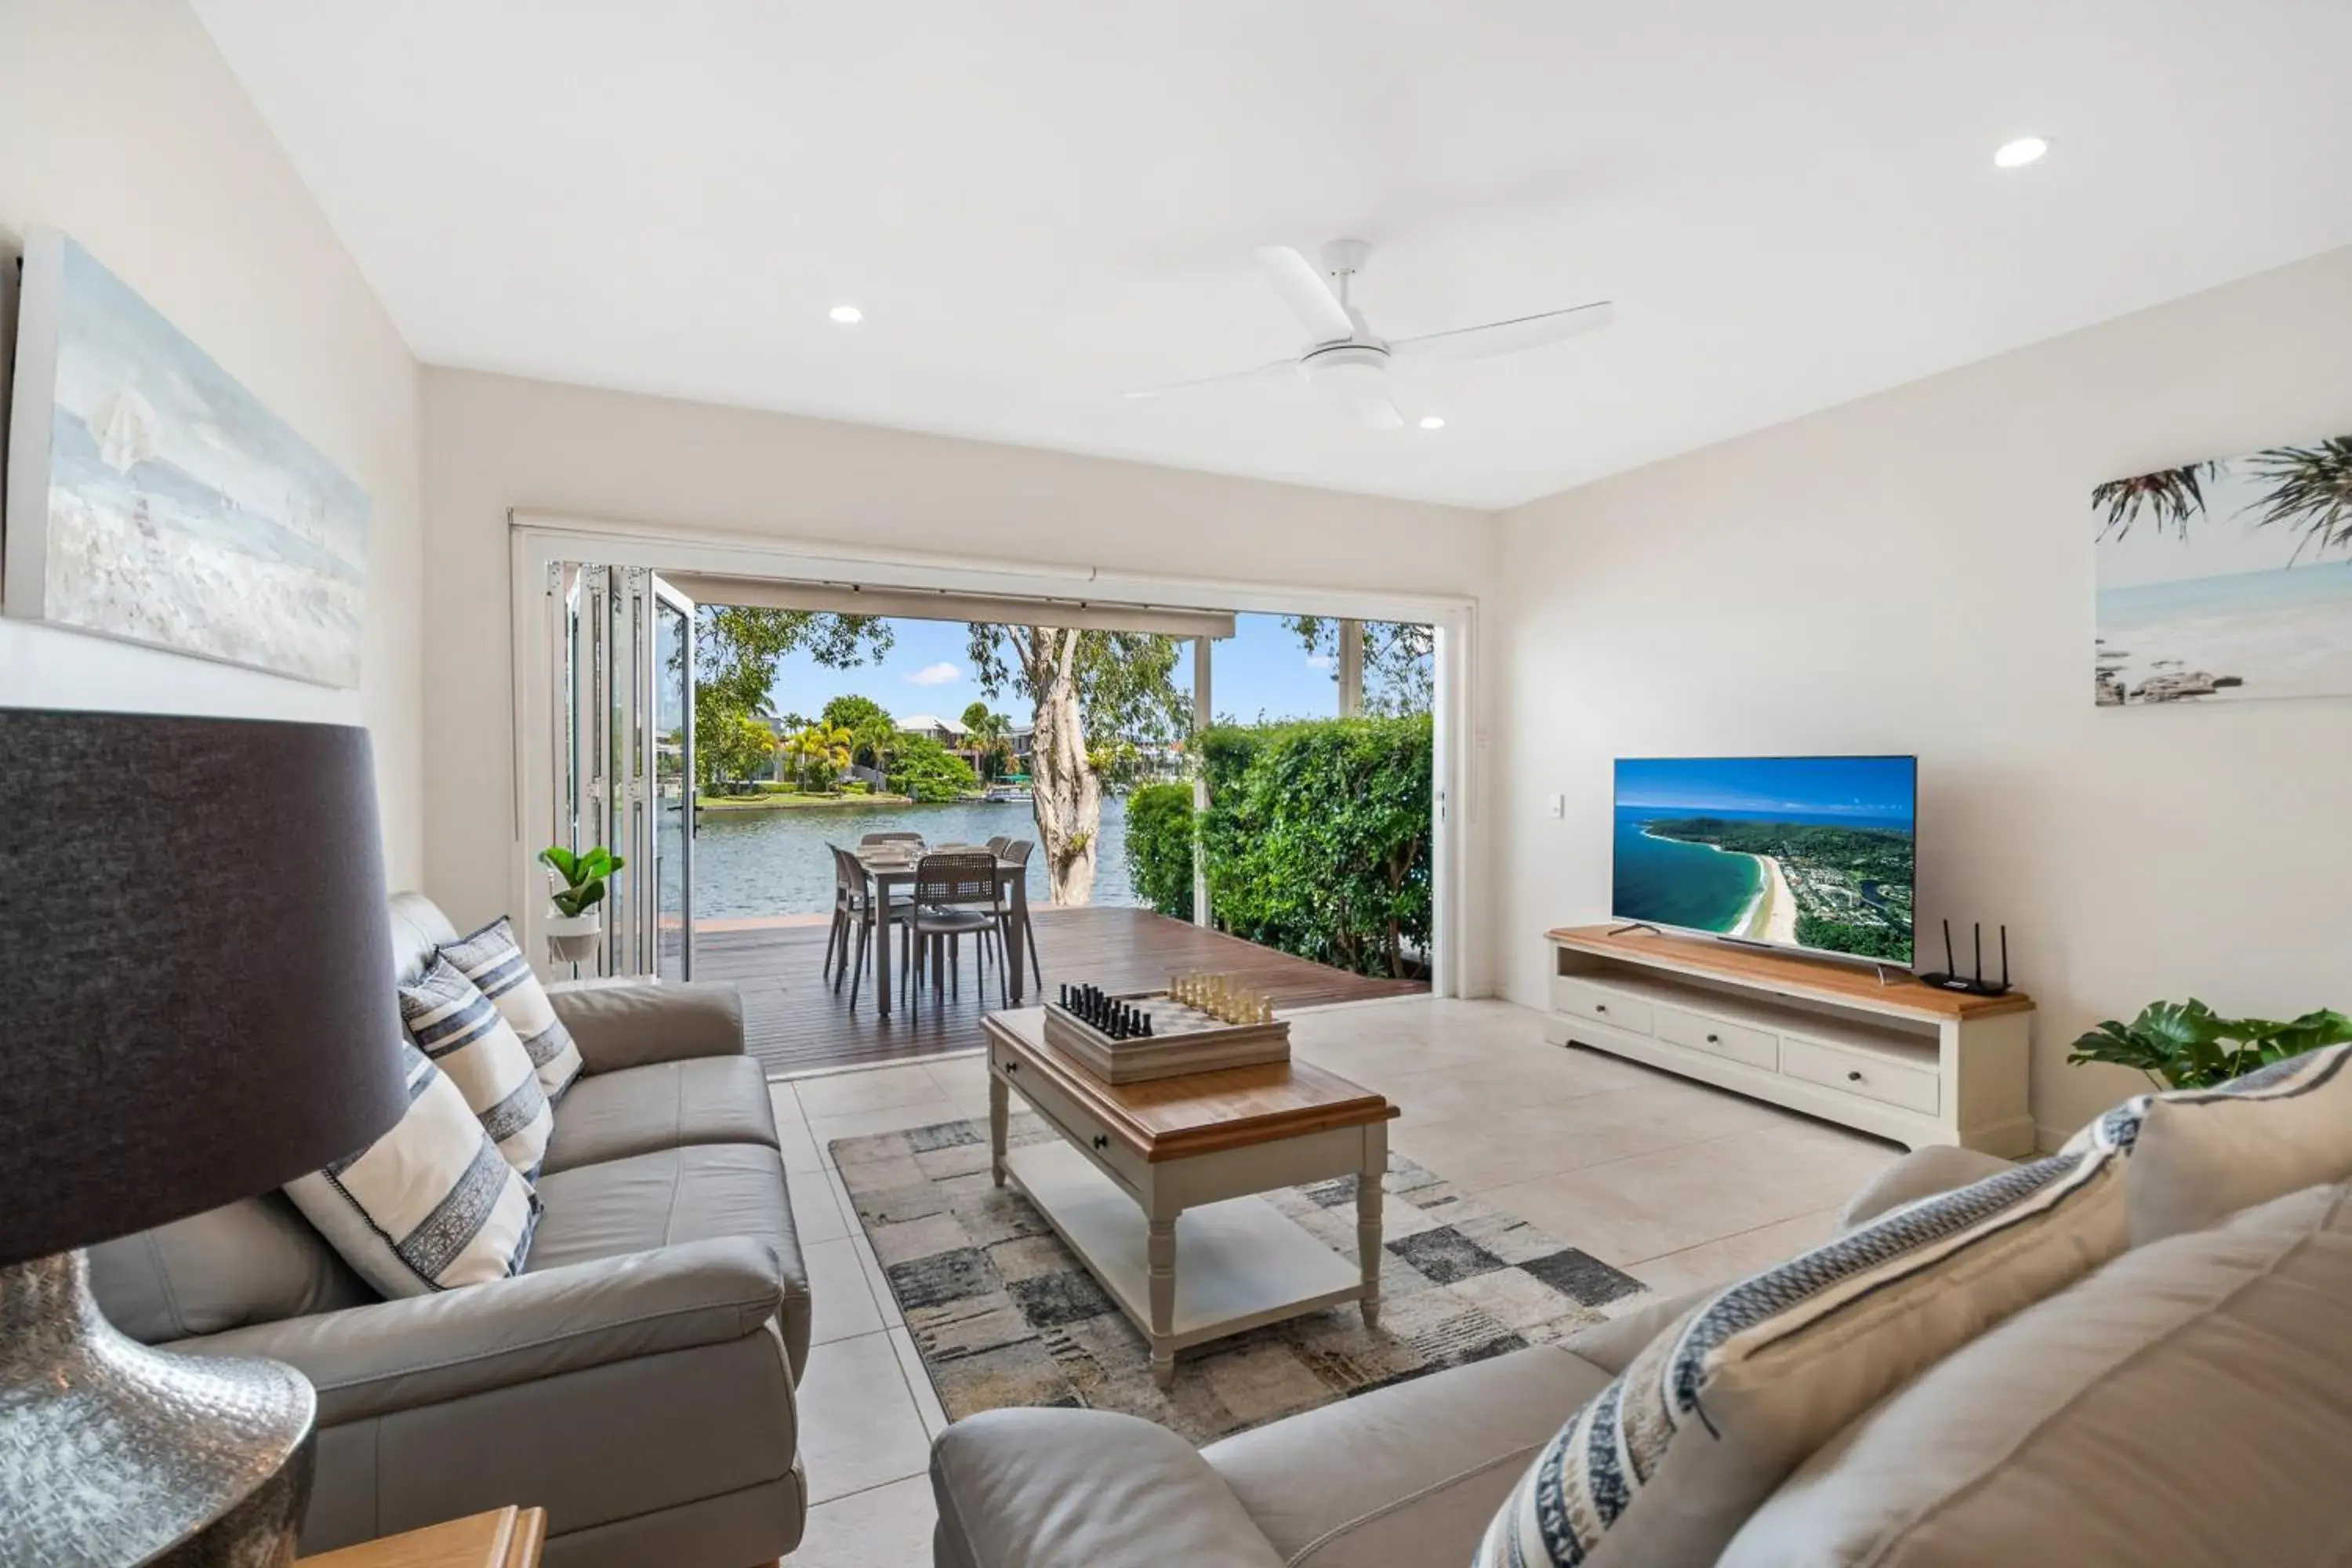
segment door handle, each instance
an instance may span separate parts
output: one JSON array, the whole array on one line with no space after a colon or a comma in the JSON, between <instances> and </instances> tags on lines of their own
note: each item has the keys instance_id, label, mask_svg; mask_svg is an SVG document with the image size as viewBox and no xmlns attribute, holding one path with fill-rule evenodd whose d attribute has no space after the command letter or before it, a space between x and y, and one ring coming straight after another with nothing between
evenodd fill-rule
<instances>
[{"instance_id":1,"label":"door handle","mask_svg":"<svg viewBox=\"0 0 2352 1568\"><path fill-rule=\"evenodd\" d=\"M1097 1134L1092 1140L1093 1148L1099 1152L1107 1150L1108 1141L1107 1135Z\"/></svg>"}]
</instances>

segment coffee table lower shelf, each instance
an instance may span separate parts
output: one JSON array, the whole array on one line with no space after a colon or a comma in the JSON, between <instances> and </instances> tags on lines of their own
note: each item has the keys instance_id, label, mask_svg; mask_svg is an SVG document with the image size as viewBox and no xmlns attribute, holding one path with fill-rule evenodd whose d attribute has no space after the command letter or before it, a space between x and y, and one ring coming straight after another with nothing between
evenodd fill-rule
<instances>
[{"instance_id":1,"label":"coffee table lower shelf","mask_svg":"<svg viewBox=\"0 0 2352 1568\"><path fill-rule=\"evenodd\" d=\"M1150 1310L1147 1221L1136 1200L1075 1149L1057 1140L1008 1150L1006 1173L1140 1331L1170 1352L1363 1297L1359 1264L1339 1255L1260 1196L1243 1196L1184 1210L1175 1219L1177 1260L1171 1332L1162 1340L1153 1335Z\"/></svg>"}]
</instances>

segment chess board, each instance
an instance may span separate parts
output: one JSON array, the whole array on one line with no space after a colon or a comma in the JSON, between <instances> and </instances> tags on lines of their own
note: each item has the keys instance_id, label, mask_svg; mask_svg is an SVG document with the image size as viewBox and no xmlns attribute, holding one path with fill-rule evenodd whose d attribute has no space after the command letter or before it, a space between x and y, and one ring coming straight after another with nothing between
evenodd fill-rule
<instances>
[{"instance_id":1,"label":"chess board","mask_svg":"<svg viewBox=\"0 0 2352 1568\"><path fill-rule=\"evenodd\" d=\"M1050 999L1044 1005L1045 1040L1097 1079L1112 1083L1124 1083L1290 1059L1288 1022L1227 1024L1206 1012L1174 999L1163 991L1116 994L1113 998L1150 1016L1152 1034L1116 1039Z\"/></svg>"}]
</instances>

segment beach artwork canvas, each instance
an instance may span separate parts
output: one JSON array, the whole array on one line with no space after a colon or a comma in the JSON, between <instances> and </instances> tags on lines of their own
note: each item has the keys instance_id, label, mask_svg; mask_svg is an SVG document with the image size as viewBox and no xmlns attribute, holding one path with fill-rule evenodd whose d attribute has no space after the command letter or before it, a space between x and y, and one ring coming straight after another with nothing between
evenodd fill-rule
<instances>
[{"instance_id":1,"label":"beach artwork canvas","mask_svg":"<svg viewBox=\"0 0 2352 1568\"><path fill-rule=\"evenodd\" d=\"M5 608L9 615L345 688L358 686L365 603L370 501L366 493L78 243L55 231L35 229L26 238L7 486Z\"/></svg>"},{"instance_id":2,"label":"beach artwork canvas","mask_svg":"<svg viewBox=\"0 0 2352 1568\"><path fill-rule=\"evenodd\" d=\"M1613 919L1908 964L1913 957L1916 759L1906 756L1621 759L1615 764L1612 912Z\"/></svg>"},{"instance_id":3,"label":"beach artwork canvas","mask_svg":"<svg viewBox=\"0 0 2352 1568\"><path fill-rule=\"evenodd\" d=\"M2096 578L2095 694L2100 707L2352 695L2352 437L2336 437L2159 470L2099 485L2092 492Z\"/></svg>"}]
</instances>

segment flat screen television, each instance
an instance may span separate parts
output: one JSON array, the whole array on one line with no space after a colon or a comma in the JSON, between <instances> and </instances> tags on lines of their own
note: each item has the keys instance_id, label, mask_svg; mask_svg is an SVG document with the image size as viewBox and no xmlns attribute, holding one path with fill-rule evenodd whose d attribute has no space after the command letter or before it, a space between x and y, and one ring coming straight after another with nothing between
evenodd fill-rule
<instances>
[{"instance_id":1,"label":"flat screen television","mask_svg":"<svg viewBox=\"0 0 2352 1568\"><path fill-rule=\"evenodd\" d=\"M1907 756L1620 759L1615 765L1612 908L1616 920L1908 967L1914 952L1916 757Z\"/></svg>"}]
</instances>

